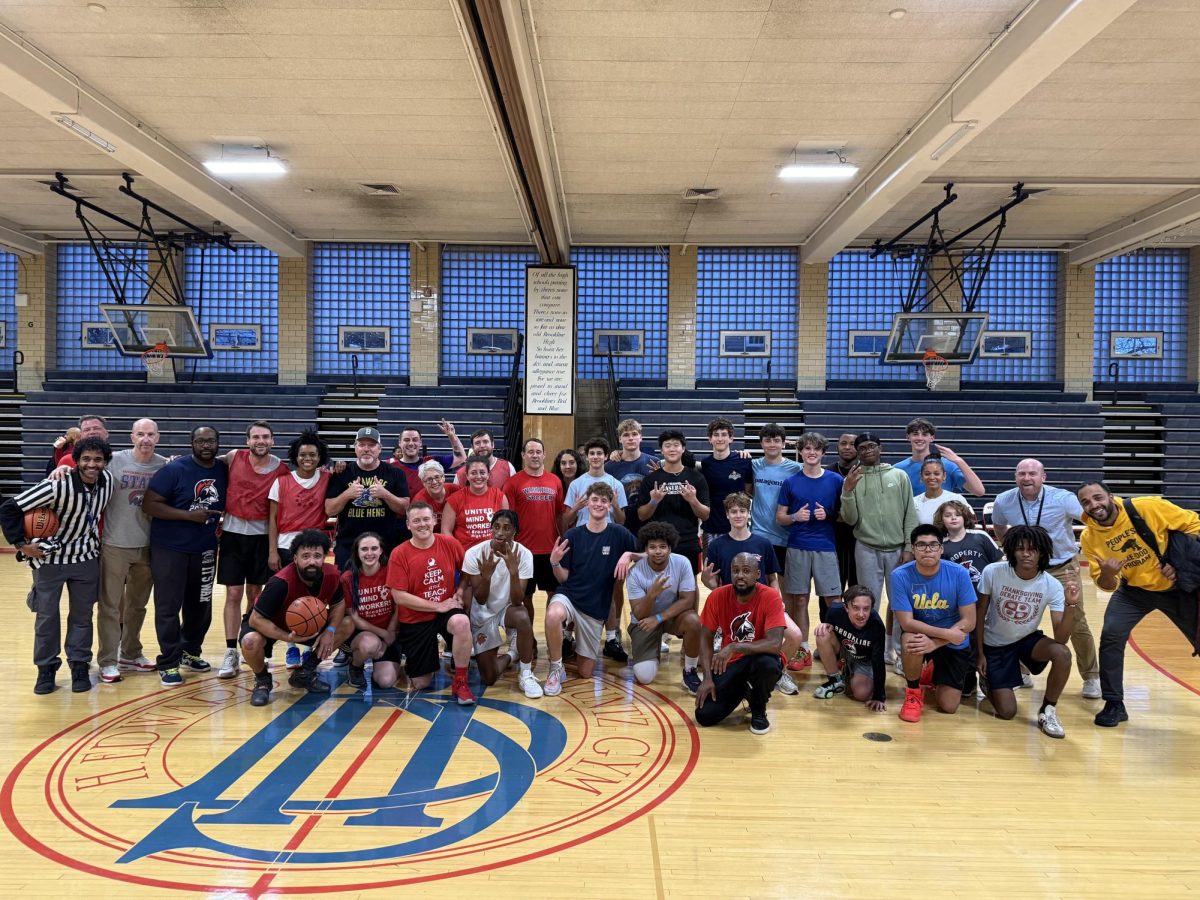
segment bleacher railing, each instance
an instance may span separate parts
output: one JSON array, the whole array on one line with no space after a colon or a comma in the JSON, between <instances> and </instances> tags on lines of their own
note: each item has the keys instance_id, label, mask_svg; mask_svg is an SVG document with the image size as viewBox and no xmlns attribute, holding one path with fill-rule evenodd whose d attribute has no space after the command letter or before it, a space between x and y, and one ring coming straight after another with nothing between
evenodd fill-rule
<instances>
[{"instance_id":1,"label":"bleacher railing","mask_svg":"<svg viewBox=\"0 0 1200 900\"><path fill-rule=\"evenodd\" d=\"M617 432L617 425L620 420L619 399L619 383L616 377L613 356L610 352L607 358L607 387L604 414L604 431L611 445L616 448L619 442Z\"/></svg>"},{"instance_id":2,"label":"bleacher railing","mask_svg":"<svg viewBox=\"0 0 1200 900\"><path fill-rule=\"evenodd\" d=\"M504 426L505 455L516 468L521 468L520 452L523 441L523 385L520 374L524 342L523 334L518 333L505 403Z\"/></svg>"}]
</instances>

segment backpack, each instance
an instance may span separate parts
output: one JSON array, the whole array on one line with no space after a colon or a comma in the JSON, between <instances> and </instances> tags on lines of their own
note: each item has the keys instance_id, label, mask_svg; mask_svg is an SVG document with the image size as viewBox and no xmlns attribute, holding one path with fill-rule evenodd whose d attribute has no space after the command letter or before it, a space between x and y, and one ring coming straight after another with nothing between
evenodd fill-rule
<instances>
[{"instance_id":1,"label":"backpack","mask_svg":"<svg viewBox=\"0 0 1200 900\"><path fill-rule=\"evenodd\" d=\"M1159 547L1154 533L1136 510L1130 498L1123 498L1122 505L1137 535L1156 556L1160 564L1173 566L1176 574L1175 586L1200 605L1200 539L1181 531L1173 530L1168 531L1168 545L1165 555ZM1200 614L1198 614L1196 633L1192 636L1193 656L1200 656Z\"/></svg>"}]
</instances>

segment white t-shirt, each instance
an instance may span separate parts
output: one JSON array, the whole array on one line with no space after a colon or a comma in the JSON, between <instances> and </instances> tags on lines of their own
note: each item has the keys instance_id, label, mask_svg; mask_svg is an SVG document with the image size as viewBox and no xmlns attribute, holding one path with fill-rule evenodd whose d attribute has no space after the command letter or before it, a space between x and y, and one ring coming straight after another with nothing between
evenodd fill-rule
<instances>
[{"instance_id":1,"label":"white t-shirt","mask_svg":"<svg viewBox=\"0 0 1200 900\"><path fill-rule=\"evenodd\" d=\"M322 472L318 469L309 479L302 478L294 471L290 472L288 477L292 478L302 487L307 490L314 488L319 481ZM277 549L290 550L294 539L299 535L299 531L278 534ZM278 503L280 499L279 478L271 483L268 493L268 500ZM386 565L386 558L383 563Z\"/></svg>"},{"instance_id":2,"label":"white t-shirt","mask_svg":"<svg viewBox=\"0 0 1200 900\"><path fill-rule=\"evenodd\" d=\"M962 495L948 490L944 490L937 498L930 498L926 496L925 492L915 495L914 502L918 518L919 524L932 524L937 510L945 503L952 500L960 501L969 507L970 505Z\"/></svg>"},{"instance_id":3,"label":"white t-shirt","mask_svg":"<svg viewBox=\"0 0 1200 900\"><path fill-rule=\"evenodd\" d=\"M984 644L993 647L1002 647L1013 643L1036 631L1046 608L1059 612L1065 611L1065 595L1061 583L1045 571L1028 581L1020 579L1006 560L985 566L977 591L990 597L984 625Z\"/></svg>"},{"instance_id":4,"label":"white t-shirt","mask_svg":"<svg viewBox=\"0 0 1200 900\"><path fill-rule=\"evenodd\" d=\"M485 621L503 612L511 603L510 595L511 581L508 569L503 560L498 560L490 580L490 588L487 603L482 605L472 599L469 612L472 623ZM486 554L491 554L491 541L487 540L466 549L462 570L465 575L477 575L481 573L481 562ZM530 551L520 543L514 542L518 557L518 578L528 579L533 577L533 557Z\"/></svg>"},{"instance_id":5,"label":"white t-shirt","mask_svg":"<svg viewBox=\"0 0 1200 900\"><path fill-rule=\"evenodd\" d=\"M688 559L683 555L672 553L663 572L654 572L646 558L641 559L631 568L626 582L629 601L644 598L660 575L667 574L668 586L656 597L652 614L660 614L676 601L680 592L696 591L696 581ZM630 621L636 623L637 619L632 613L631 607Z\"/></svg>"}]
</instances>

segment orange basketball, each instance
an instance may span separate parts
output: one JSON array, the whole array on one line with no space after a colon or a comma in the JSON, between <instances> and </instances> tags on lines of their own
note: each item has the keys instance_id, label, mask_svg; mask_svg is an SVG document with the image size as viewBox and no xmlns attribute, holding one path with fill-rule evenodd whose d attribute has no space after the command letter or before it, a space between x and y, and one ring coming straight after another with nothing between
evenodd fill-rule
<instances>
[{"instance_id":1,"label":"orange basketball","mask_svg":"<svg viewBox=\"0 0 1200 900\"><path fill-rule=\"evenodd\" d=\"M48 507L41 507L26 512L24 520L24 531L26 539L46 538L54 535L59 527L59 519L54 510Z\"/></svg>"},{"instance_id":2,"label":"orange basketball","mask_svg":"<svg viewBox=\"0 0 1200 900\"><path fill-rule=\"evenodd\" d=\"M286 613L286 622L288 629L298 637L304 639L310 638L318 634L325 626L327 619L327 607L324 602L314 596L304 596L292 601Z\"/></svg>"}]
</instances>

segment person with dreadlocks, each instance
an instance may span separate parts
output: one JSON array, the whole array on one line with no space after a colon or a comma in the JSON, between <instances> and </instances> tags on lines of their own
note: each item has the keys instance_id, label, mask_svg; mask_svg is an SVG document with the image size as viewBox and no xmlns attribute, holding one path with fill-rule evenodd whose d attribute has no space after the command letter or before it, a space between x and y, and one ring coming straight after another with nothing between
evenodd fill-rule
<instances>
[{"instance_id":1,"label":"person with dreadlocks","mask_svg":"<svg viewBox=\"0 0 1200 900\"><path fill-rule=\"evenodd\" d=\"M1011 720L1018 712L1014 689L1021 686L1021 663L1036 675L1051 665L1038 718L1039 729L1050 738L1064 738L1065 732L1057 717L1056 706L1069 676L1072 656L1066 644L1071 632L1071 622L1065 615L1066 591L1079 591L1074 583L1065 587L1048 572L1053 546L1048 530L1036 525L1019 525L1009 528L1002 539L1006 560L987 565L983 570L978 590L978 605L977 664L980 674L986 678L986 692L998 719ZM1047 637L1037 627L1049 606L1054 638ZM1069 603L1077 602L1078 597L1070 596Z\"/></svg>"}]
</instances>

